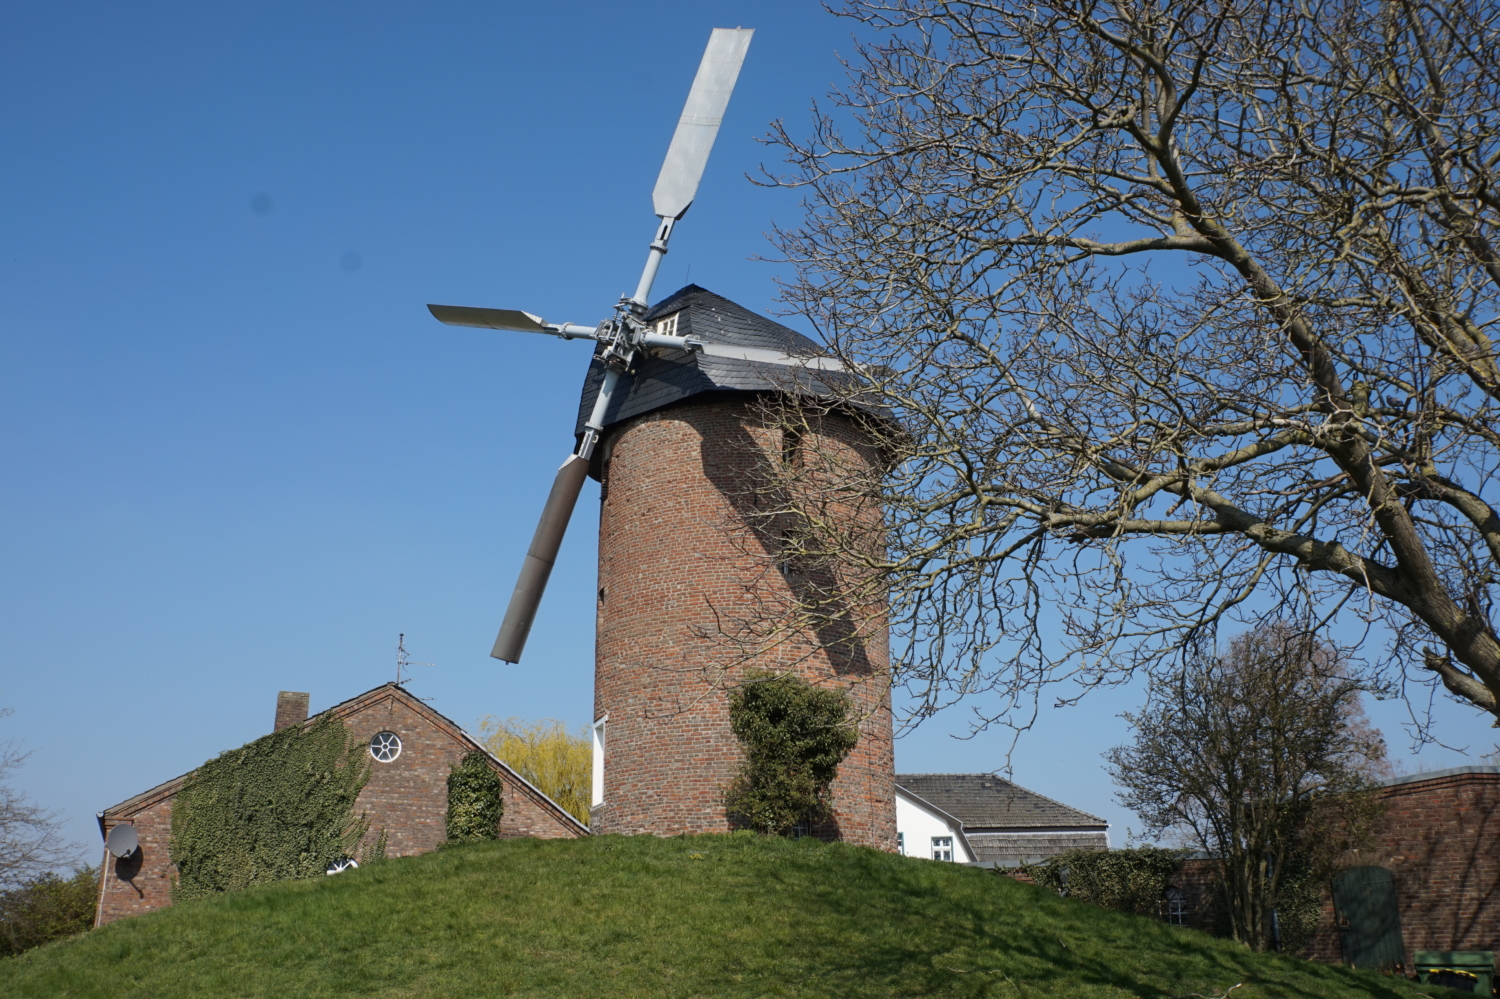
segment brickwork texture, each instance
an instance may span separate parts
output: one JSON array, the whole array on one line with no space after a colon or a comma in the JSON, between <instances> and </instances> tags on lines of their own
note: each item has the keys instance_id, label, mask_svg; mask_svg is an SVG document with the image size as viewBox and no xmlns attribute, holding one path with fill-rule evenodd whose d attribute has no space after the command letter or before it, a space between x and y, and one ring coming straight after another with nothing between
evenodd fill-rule
<instances>
[{"instance_id":1,"label":"brickwork texture","mask_svg":"<svg viewBox=\"0 0 1500 999\"><path fill-rule=\"evenodd\" d=\"M1389 786L1380 793L1387 808L1376 829L1376 848L1357 857L1355 863L1383 867L1393 872L1408 970L1415 951L1500 950L1500 773L1462 773ZM1331 897L1326 897L1323 916L1311 950L1313 958L1333 963L1342 960L1338 923Z\"/></svg>"},{"instance_id":2,"label":"brickwork texture","mask_svg":"<svg viewBox=\"0 0 1500 999\"><path fill-rule=\"evenodd\" d=\"M728 722L728 691L746 669L792 670L812 682L846 691L855 704L861 736L832 786L832 820L814 834L886 850L895 850L895 802L887 643L883 608L846 634L804 632L776 636L775 608L795 605L797 581L775 567L775 543L760 512L765 465L784 454L788 439L752 396L739 394L696 399L613 427L602 451L595 717L605 722L604 803L593 808L590 826L596 833L663 834L726 832L732 827L721 797L743 757ZM826 413L795 444L862 473L873 459L854 421ZM746 655L745 635L774 637ZM843 511L855 519L871 514Z\"/></svg>"}]
</instances>

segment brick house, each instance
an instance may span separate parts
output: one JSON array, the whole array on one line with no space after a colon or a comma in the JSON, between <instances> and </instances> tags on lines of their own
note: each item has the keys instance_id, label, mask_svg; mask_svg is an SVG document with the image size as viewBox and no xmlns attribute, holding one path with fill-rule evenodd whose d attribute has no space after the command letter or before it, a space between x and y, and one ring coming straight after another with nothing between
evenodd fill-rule
<instances>
[{"instance_id":1,"label":"brick house","mask_svg":"<svg viewBox=\"0 0 1500 999\"><path fill-rule=\"evenodd\" d=\"M387 683L326 710L347 724L353 737L370 747L371 773L354 809L369 816L371 838L386 832L388 857L410 856L432 850L446 837L447 777L453 764L472 751L485 749L471 735L395 683ZM97 813L101 834L107 839L112 829L121 824L133 825L140 847L127 857L118 859L105 850L96 925L170 905L172 865L168 854L173 800L187 775L182 775ZM500 827L501 837L573 838L589 834L588 828L499 760L490 755L491 764L501 777L504 812ZM275 729L311 723L307 693L280 692L276 705Z\"/></svg>"}]
</instances>

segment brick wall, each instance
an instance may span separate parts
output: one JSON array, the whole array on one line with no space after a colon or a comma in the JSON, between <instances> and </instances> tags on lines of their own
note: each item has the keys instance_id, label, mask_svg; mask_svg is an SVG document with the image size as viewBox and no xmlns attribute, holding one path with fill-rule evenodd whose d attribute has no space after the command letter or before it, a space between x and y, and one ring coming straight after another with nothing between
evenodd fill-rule
<instances>
[{"instance_id":1,"label":"brick wall","mask_svg":"<svg viewBox=\"0 0 1500 999\"><path fill-rule=\"evenodd\" d=\"M1352 859L1354 863L1386 867L1394 876L1408 966L1416 950L1500 950L1500 773L1466 773L1396 784L1380 794L1388 808L1376 827L1377 847ZM1325 899L1324 913L1312 949L1313 958L1331 963L1342 958L1332 897Z\"/></svg>"},{"instance_id":2,"label":"brick wall","mask_svg":"<svg viewBox=\"0 0 1500 999\"><path fill-rule=\"evenodd\" d=\"M105 817L105 832L124 821L134 825L139 841L139 851L122 861L104 851L101 868L104 872L96 918L96 925L170 905L171 867L168 851L171 829L171 795L175 792L178 782L173 782L168 789L144 802L127 817Z\"/></svg>"},{"instance_id":3,"label":"brick wall","mask_svg":"<svg viewBox=\"0 0 1500 999\"><path fill-rule=\"evenodd\" d=\"M604 487L600 526L595 718L607 716L603 805L595 808L590 825L595 832L672 834L727 831L730 827L720 796L742 757L728 723L727 690L744 667L744 643L766 633L766 611L794 599L789 578L777 569L756 510L761 469L785 446L780 432L758 412L753 398L740 395L691 403L651 414L613 428L602 452ZM797 634L756 649L749 666L794 670L811 681L849 691L861 717L859 743L844 763L832 791L833 821L816 834L889 850L895 849L893 750L884 617L863 634ZM838 416L822 417L800 446L858 471L873 459L853 423ZM851 510L844 515L878 524L878 512Z\"/></svg>"},{"instance_id":4,"label":"brick wall","mask_svg":"<svg viewBox=\"0 0 1500 999\"><path fill-rule=\"evenodd\" d=\"M354 738L365 745L377 732L394 732L402 741L401 753L391 762L371 761L371 775L354 808L369 817L371 828L363 847L373 843L383 829L387 835L387 857L411 856L432 850L446 837L447 777L452 765L475 748L456 725L404 691L389 684L330 709L347 724ZM141 851L120 861L105 852L103 884L96 921L98 925L170 904L172 869L169 856L172 803L181 778L138 796L103 814L104 833L123 821L135 824ZM586 832L560 812L559 807L498 762L504 807L499 833L502 837L571 838Z\"/></svg>"}]
</instances>

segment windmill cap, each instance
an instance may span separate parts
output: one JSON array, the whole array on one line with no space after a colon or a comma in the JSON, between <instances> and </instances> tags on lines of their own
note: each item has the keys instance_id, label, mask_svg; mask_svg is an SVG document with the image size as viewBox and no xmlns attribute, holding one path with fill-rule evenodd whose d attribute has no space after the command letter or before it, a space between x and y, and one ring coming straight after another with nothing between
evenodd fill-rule
<instances>
[{"instance_id":1,"label":"windmill cap","mask_svg":"<svg viewBox=\"0 0 1500 999\"><path fill-rule=\"evenodd\" d=\"M638 358L633 376L623 381L602 421L604 429L708 393L756 393L794 391L816 397L837 398L845 394L853 376L836 371L797 368L741 358L682 352L665 358L647 354ZM649 324L668 323L673 334L725 345L769 350L798 357L827 355L826 347L798 332L701 287L690 284L652 306L643 319ZM601 363L594 359L586 375L574 435L582 435L605 372Z\"/></svg>"}]
</instances>

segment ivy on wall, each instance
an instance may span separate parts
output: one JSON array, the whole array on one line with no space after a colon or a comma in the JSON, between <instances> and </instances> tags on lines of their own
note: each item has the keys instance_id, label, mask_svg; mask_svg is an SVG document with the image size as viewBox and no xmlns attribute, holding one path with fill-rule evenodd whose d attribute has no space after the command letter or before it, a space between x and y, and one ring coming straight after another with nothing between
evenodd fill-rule
<instances>
[{"instance_id":1,"label":"ivy on wall","mask_svg":"<svg viewBox=\"0 0 1500 999\"><path fill-rule=\"evenodd\" d=\"M173 900L183 900L270 882L323 875L330 864L352 854L368 828L368 820L354 815L354 805L369 776L370 764L364 745L352 740L343 722L328 714L306 727L293 725L208 761L188 777L174 799L169 853L179 875L173 887Z\"/></svg>"},{"instance_id":2,"label":"ivy on wall","mask_svg":"<svg viewBox=\"0 0 1500 999\"><path fill-rule=\"evenodd\" d=\"M851 705L845 693L820 687L790 673L751 671L729 696L730 727L744 748L745 760L737 776L725 792L724 802L734 822L764 834L786 835L800 824L818 821L829 814L829 788L843 760L858 742L858 729L849 720Z\"/></svg>"},{"instance_id":3,"label":"ivy on wall","mask_svg":"<svg viewBox=\"0 0 1500 999\"><path fill-rule=\"evenodd\" d=\"M493 767L486 752L474 751L467 754L453 766L447 780L448 809L447 814L447 843L454 844L493 840L499 838L499 825L503 812L502 786L499 774Z\"/></svg>"}]
</instances>

